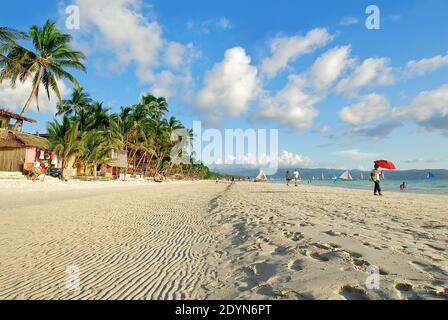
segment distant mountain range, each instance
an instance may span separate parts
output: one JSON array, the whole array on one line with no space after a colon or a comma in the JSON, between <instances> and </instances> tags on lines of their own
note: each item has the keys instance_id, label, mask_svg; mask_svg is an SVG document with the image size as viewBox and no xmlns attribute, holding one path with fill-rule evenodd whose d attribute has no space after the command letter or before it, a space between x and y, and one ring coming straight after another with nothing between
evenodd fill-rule
<instances>
[{"instance_id":1,"label":"distant mountain range","mask_svg":"<svg viewBox=\"0 0 448 320\"><path fill-rule=\"evenodd\" d=\"M448 170L442 169L433 170L426 169L428 170L395 170L393 171L385 170L385 178L389 180L417 180L426 179L429 171L433 173L436 179L448 179ZM346 170L338 169L327 169L323 168L309 169L299 169L302 179L306 180L314 178L321 179L323 173L326 180L341 176ZM258 175L259 169L230 167L228 168L213 168L213 170L225 175L231 175L254 178ZM356 180L361 180L361 171L365 179L369 179L370 171L349 170L352 177ZM287 170L291 172L295 169L293 168L283 168L278 170L277 174L268 178L281 179L284 177Z\"/></svg>"}]
</instances>

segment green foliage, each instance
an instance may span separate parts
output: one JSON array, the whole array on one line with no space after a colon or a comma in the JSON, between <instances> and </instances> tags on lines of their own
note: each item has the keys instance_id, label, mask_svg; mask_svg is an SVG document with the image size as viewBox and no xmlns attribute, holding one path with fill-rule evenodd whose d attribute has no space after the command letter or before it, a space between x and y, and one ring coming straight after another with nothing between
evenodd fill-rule
<instances>
[{"instance_id":1,"label":"green foliage","mask_svg":"<svg viewBox=\"0 0 448 320\"><path fill-rule=\"evenodd\" d=\"M60 31L54 22L48 20L42 27L32 26L27 34L0 26L0 83L5 80L9 81L12 88L19 82L24 82L31 78L33 89L20 114L24 115L35 99L38 108L38 95L42 86L50 99L50 92L54 93L58 99L56 118L47 125L52 150L57 152L64 168L81 163L85 169L85 174L97 174L96 169L100 164L109 162L113 150L125 150L128 156L128 172L152 176L180 174L187 177L204 179L214 177L205 165L196 163L194 153L189 154L190 163L181 165L170 163L170 153L176 142L172 140L173 133L177 130L186 128L175 116L168 117L168 103L166 99L149 94L145 95L134 105L122 107L120 112L111 114L110 109L104 106L102 102L94 101L89 93L83 89L75 78L67 69L85 71L84 61L87 57L81 52L73 50L70 46L71 36ZM67 79L74 87L71 98L62 100L58 84L60 79ZM26 47L19 45L19 40L28 40L32 43ZM191 143L195 137L191 129L187 129ZM184 155L189 155L188 147L184 147L181 151Z\"/></svg>"},{"instance_id":2,"label":"green foliage","mask_svg":"<svg viewBox=\"0 0 448 320\"><path fill-rule=\"evenodd\" d=\"M22 117L26 113L34 99L39 110L39 105L38 96L42 85L48 97L50 100L50 92L54 93L60 102L62 101L58 83L59 79L66 79L73 84L77 89L81 86L73 75L67 71L67 68L82 71L86 71L83 62L86 58L82 52L74 50L70 47L71 35L62 33L53 22L49 20L41 27L37 26L33 26L29 28L28 37L32 43L32 49L28 49L18 44L17 41L20 37L24 37L23 33L13 32L9 29L3 28L0 29L0 53L3 57L0 61L0 81L9 80L12 87L16 86L17 81L24 82L31 78L33 84L31 93L21 112ZM18 127L17 123L14 129Z\"/></svg>"}]
</instances>

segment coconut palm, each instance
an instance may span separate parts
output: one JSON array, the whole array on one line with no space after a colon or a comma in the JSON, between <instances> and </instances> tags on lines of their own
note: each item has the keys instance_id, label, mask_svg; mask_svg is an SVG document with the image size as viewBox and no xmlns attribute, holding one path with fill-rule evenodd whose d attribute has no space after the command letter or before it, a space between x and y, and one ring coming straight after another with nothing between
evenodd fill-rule
<instances>
[{"instance_id":1,"label":"coconut palm","mask_svg":"<svg viewBox=\"0 0 448 320\"><path fill-rule=\"evenodd\" d=\"M79 156L84 160L84 167L87 168L89 164L93 169L93 176L97 178L98 168L99 165L110 161L110 153L112 149L102 131L94 130L90 130L92 131L84 132L80 140L81 147Z\"/></svg>"},{"instance_id":2,"label":"coconut palm","mask_svg":"<svg viewBox=\"0 0 448 320\"><path fill-rule=\"evenodd\" d=\"M32 41L34 49L30 50L20 46L14 46L5 54L7 58L0 73L0 81L10 79L13 88L18 80L25 83L32 76L32 91L22 110L21 115L24 116L30 107L34 98L39 108L38 97L40 90L40 86L43 85L49 99L50 97L50 91L54 93L61 103L62 99L59 88L58 80L62 79L66 79L77 88L81 87L75 77L66 70L68 68L85 71L85 67L82 62L87 58L82 52L73 50L69 45L72 37L68 34L64 34L59 30L54 22L48 20L43 27L36 26L32 26L29 31L29 37ZM23 68L18 69L12 61L19 63ZM20 123L19 121L14 125L13 130L16 130Z\"/></svg>"},{"instance_id":3,"label":"coconut palm","mask_svg":"<svg viewBox=\"0 0 448 320\"><path fill-rule=\"evenodd\" d=\"M6 27L0 27L0 44L11 42L15 42L19 39L23 39L26 38L27 35L25 33Z\"/></svg>"},{"instance_id":4,"label":"coconut palm","mask_svg":"<svg viewBox=\"0 0 448 320\"><path fill-rule=\"evenodd\" d=\"M5 27L0 27L0 63L4 62L4 59L8 60L4 53L7 52L13 48L18 46L17 41L22 39L26 39L28 37L25 33L18 31L17 30ZM15 61L10 61L13 62Z\"/></svg>"},{"instance_id":5,"label":"coconut palm","mask_svg":"<svg viewBox=\"0 0 448 320\"><path fill-rule=\"evenodd\" d=\"M92 99L89 93L85 91L82 87L74 88L72 92L71 97L63 100L57 104L57 115L61 115L65 114L76 117L83 109L87 109L92 103Z\"/></svg>"},{"instance_id":6,"label":"coconut palm","mask_svg":"<svg viewBox=\"0 0 448 320\"><path fill-rule=\"evenodd\" d=\"M62 164L63 174L63 179L65 176L65 169L69 168L69 164L75 157L79 155L81 148L78 132L79 123L70 119L66 114L63 118L62 123L59 123L56 119L52 122L47 125L47 129L51 146L51 150L55 151L57 153Z\"/></svg>"},{"instance_id":7,"label":"coconut palm","mask_svg":"<svg viewBox=\"0 0 448 320\"><path fill-rule=\"evenodd\" d=\"M141 105L145 106L149 113L152 119L153 118L160 118L168 112L168 105L167 100L163 97L156 97L150 94L149 94L142 96L140 104Z\"/></svg>"},{"instance_id":8,"label":"coconut palm","mask_svg":"<svg viewBox=\"0 0 448 320\"><path fill-rule=\"evenodd\" d=\"M18 44L18 40L25 39L28 37L25 33L17 31L17 30L5 27L0 27L0 69L6 68L7 64L12 73L18 73L25 70L24 69L17 59L10 58L6 55L11 51L21 47ZM0 76L0 84L4 80Z\"/></svg>"}]
</instances>

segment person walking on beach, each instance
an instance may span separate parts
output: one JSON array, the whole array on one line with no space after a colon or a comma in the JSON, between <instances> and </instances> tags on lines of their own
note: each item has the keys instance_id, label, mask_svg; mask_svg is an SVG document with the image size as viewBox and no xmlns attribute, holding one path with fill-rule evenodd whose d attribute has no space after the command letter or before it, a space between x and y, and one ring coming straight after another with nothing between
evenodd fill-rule
<instances>
[{"instance_id":1,"label":"person walking on beach","mask_svg":"<svg viewBox=\"0 0 448 320\"><path fill-rule=\"evenodd\" d=\"M295 183L295 187L297 187L300 180L300 174L298 170L299 169L295 169L295 171L293 173L293 178Z\"/></svg>"},{"instance_id":2,"label":"person walking on beach","mask_svg":"<svg viewBox=\"0 0 448 320\"><path fill-rule=\"evenodd\" d=\"M286 171L285 178L287 185L288 187L291 180L290 172L288 171Z\"/></svg>"},{"instance_id":3,"label":"person walking on beach","mask_svg":"<svg viewBox=\"0 0 448 320\"><path fill-rule=\"evenodd\" d=\"M372 170L370 179L373 183L374 181L374 195L377 196L382 196L382 193L380 183L380 179L383 174L383 171L379 170L380 167L376 164L374 165L374 169Z\"/></svg>"}]
</instances>

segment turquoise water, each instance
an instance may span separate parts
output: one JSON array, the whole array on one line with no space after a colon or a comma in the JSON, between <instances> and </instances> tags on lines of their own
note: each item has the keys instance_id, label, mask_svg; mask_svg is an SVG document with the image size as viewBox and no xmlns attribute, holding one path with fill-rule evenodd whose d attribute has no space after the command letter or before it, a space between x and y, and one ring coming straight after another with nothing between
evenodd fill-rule
<instances>
[{"instance_id":1,"label":"turquoise water","mask_svg":"<svg viewBox=\"0 0 448 320\"><path fill-rule=\"evenodd\" d=\"M405 181L408 187L404 192L435 194L444 194L448 195L448 179L432 179L430 180L409 180ZM342 181L324 180L312 180L312 185L328 186L348 188L372 190L373 192L373 183L367 180ZM380 182L382 189L385 193L389 191L400 192L400 184L404 181L396 180L384 180ZM285 180L275 179L269 179L270 182L277 183L285 183ZM302 184L307 184L307 181L302 181Z\"/></svg>"}]
</instances>

